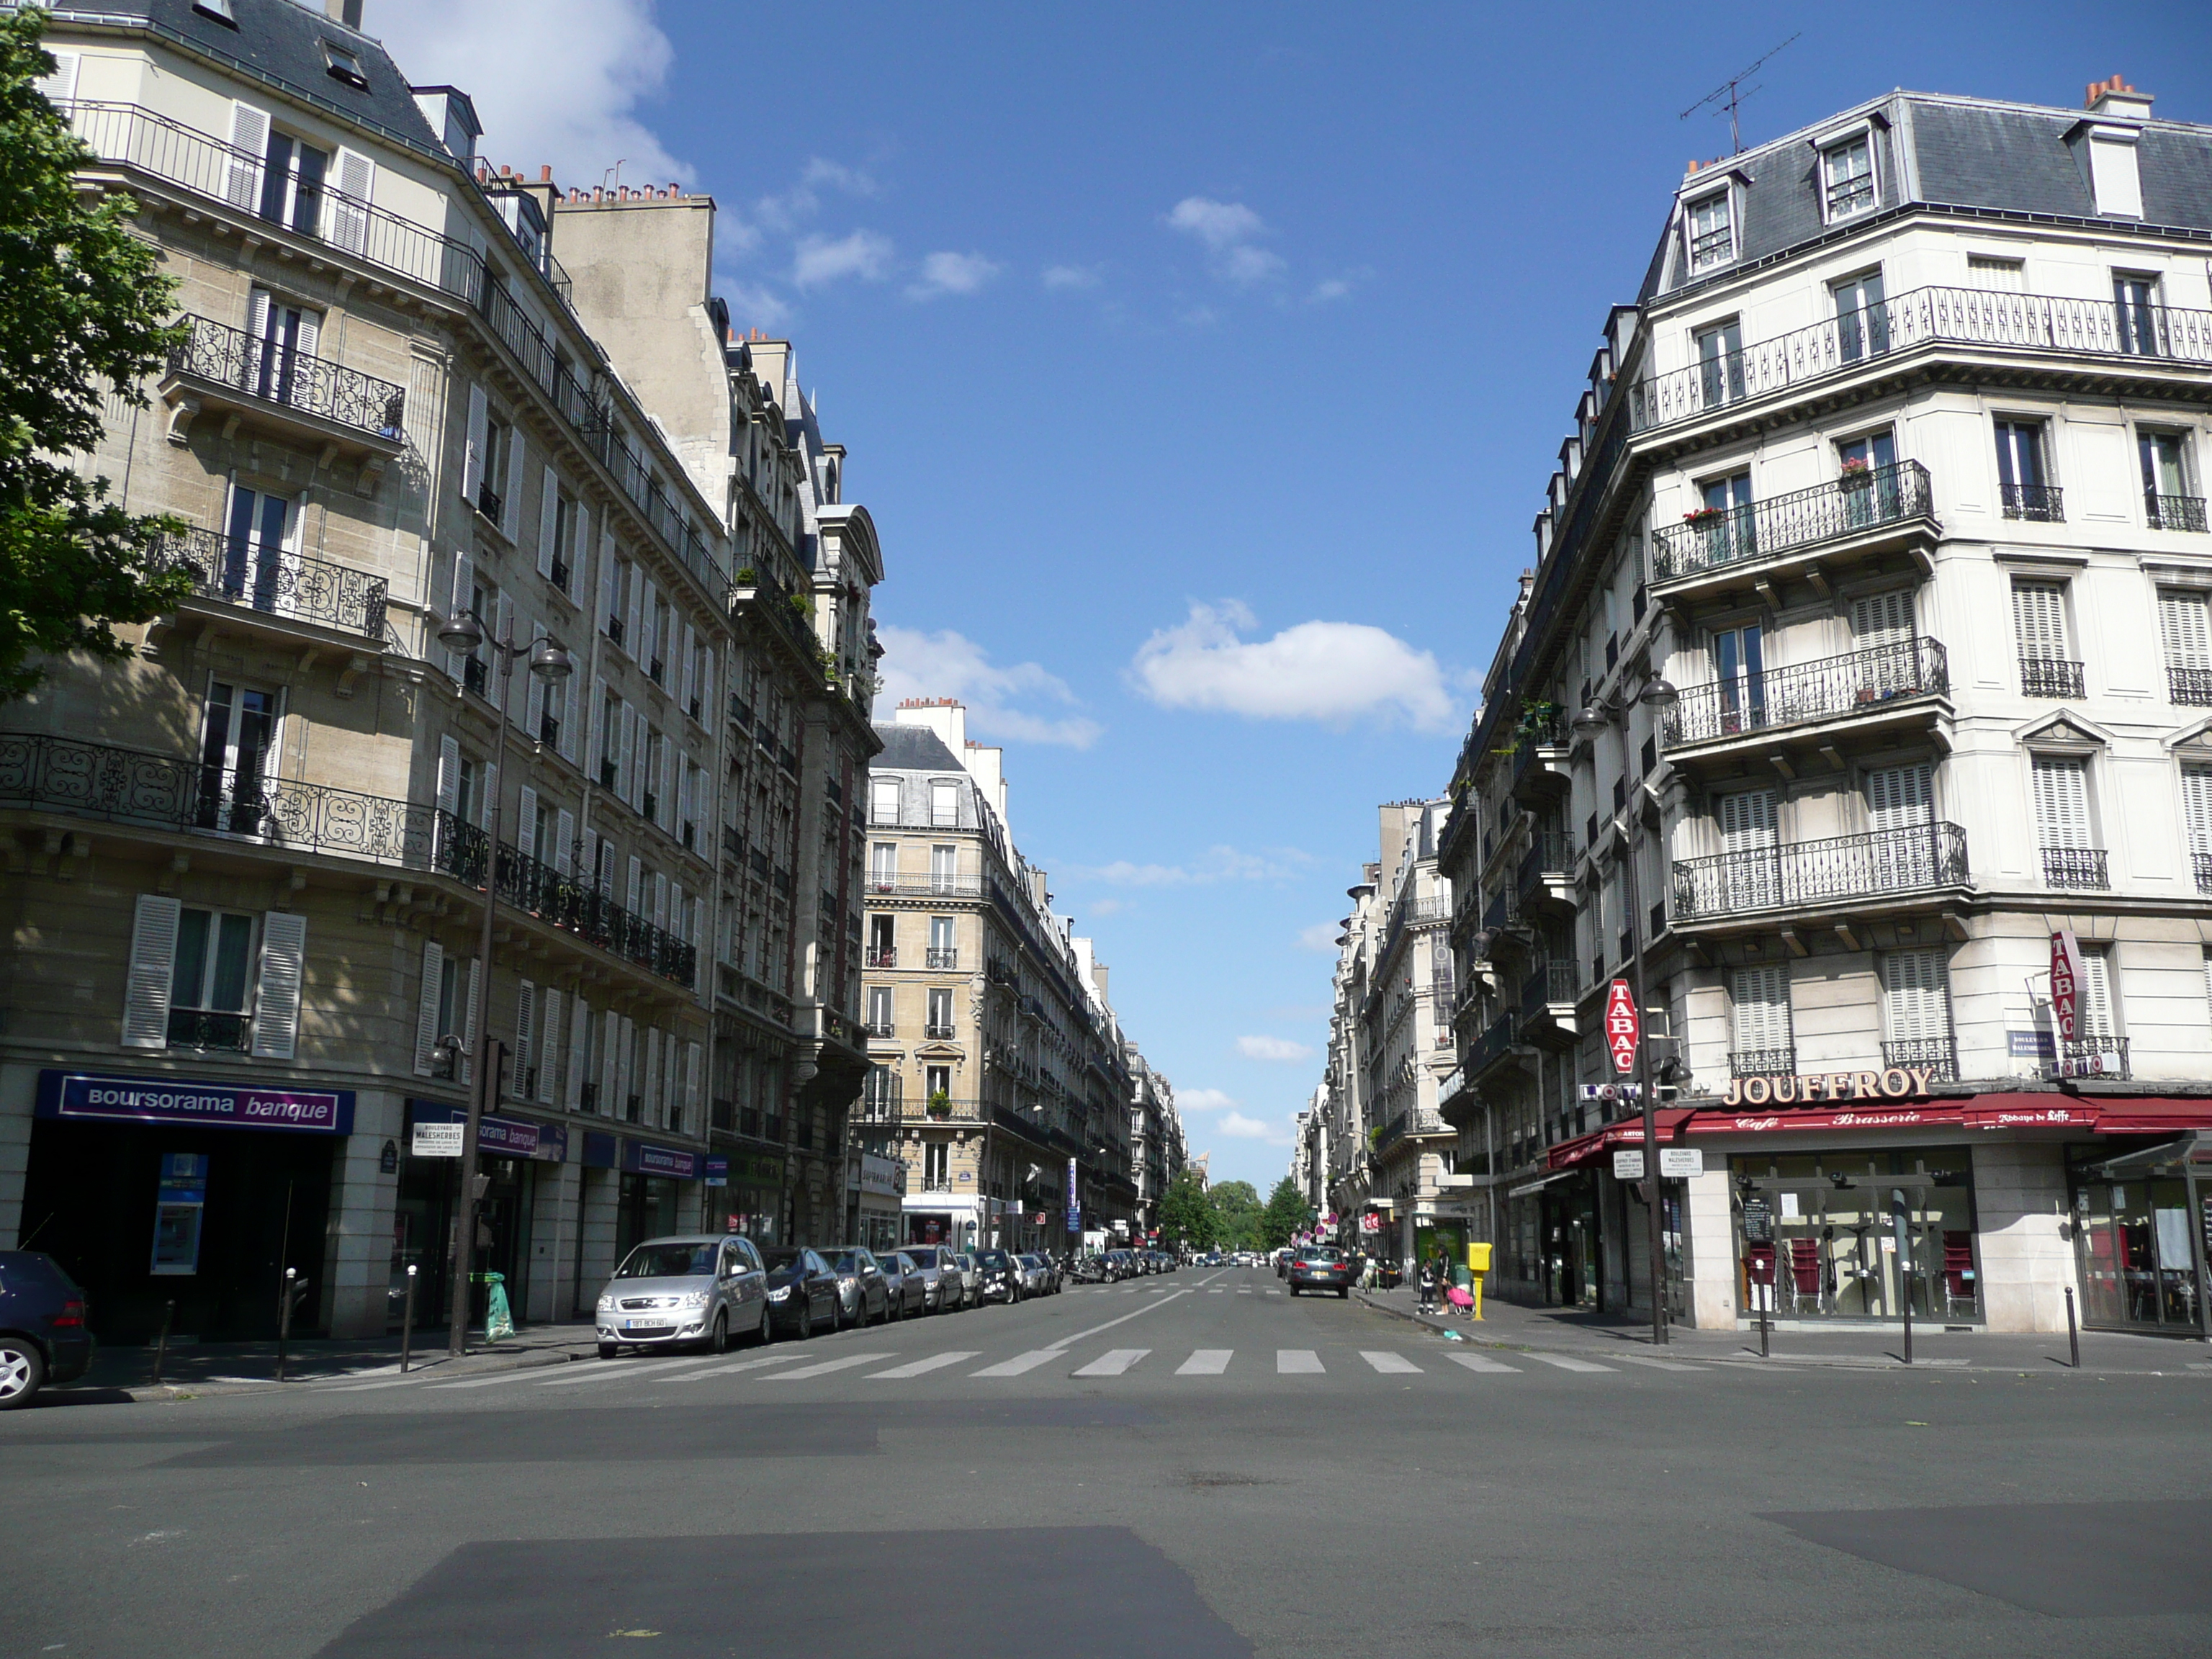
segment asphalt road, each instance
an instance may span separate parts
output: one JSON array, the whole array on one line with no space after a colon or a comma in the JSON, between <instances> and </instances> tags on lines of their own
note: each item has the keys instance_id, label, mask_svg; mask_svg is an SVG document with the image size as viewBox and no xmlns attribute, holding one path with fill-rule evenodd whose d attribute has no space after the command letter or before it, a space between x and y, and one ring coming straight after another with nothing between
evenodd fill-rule
<instances>
[{"instance_id":1,"label":"asphalt road","mask_svg":"<svg viewBox=\"0 0 2212 1659\"><path fill-rule=\"evenodd\" d=\"M777 1655L779 1659L1291 1655L2075 1655L2212 1654L2212 1376L1820 1370L1505 1350L1450 1342L1355 1302L1285 1297L1271 1273L1184 1273L713 1358L625 1359L446 1381L383 1377L167 1403L56 1405L0 1419L0 1654L319 1656Z\"/></svg>"}]
</instances>

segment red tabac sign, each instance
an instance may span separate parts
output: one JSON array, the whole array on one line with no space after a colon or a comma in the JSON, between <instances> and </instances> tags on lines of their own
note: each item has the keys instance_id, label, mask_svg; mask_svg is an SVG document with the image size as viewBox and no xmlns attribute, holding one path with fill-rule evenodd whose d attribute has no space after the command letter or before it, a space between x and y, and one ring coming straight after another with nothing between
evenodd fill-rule
<instances>
[{"instance_id":1,"label":"red tabac sign","mask_svg":"<svg viewBox=\"0 0 2212 1659\"><path fill-rule=\"evenodd\" d=\"M2075 934L2069 929L2051 933L2050 970L2052 1011L2059 1037L2069 1042L2078 1040L2082 968L2081 957Z\"/></svg>"},{"instance_id":2,"label":"red tabac sign","mask_svg":"<svg viewBox=\"0 0 2212 1659\"><path fill-rule=\"evenodd\" d=\"M1626 1074L1635 1069L1639 1036L1639 1017L1628 981L1616 978L1609 987L1604 1017L1604 1029L1607 1045L1617 1073Z\"/></svg>"}]
</instances>

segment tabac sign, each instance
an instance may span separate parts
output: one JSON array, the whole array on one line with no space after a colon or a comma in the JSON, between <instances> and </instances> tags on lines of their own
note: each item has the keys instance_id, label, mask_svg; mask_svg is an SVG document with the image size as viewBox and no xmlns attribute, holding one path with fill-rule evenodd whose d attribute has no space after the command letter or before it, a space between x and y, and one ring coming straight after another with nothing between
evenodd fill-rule
<instances>
[{"instance_id":1,"label":"tabac sign","mask_svg":"<svg viewBox=\"0 0 2212 1659\"><path fill-rule=\"evenodd\" d=\"M2051 935L2050 976L2052 1014L2060 1039L2070 1042L2077 1040L2080 1033L2080 1002L2083 975L2082 960L2076 937L2070 930L2059 930Z\"/></svg>"},{"instance_id":2,"label":"tabac sign","mask_svg":"<svg viewBox=\"0 0 2212 1659\"><path fill-rule=\"evenodd\" d=\"M1731 1079L1722 1103L1727 1107L1799 1104L1822 1101L1919 1099L1927 1096L1934 1068L1892 1066L1879 1070L1802 1074L1757 1075Z\"/></svg>"},{"instance_id":3,"label":"tabac sign","mask_svg":"<svg viewBox=\"0 0 2212 1659\"><path fill-rule=\"evenodd\" d=\"M1640 1019L1628 981L1617 978L1610 983L1604 1015L1605 1042L1617 1073L1625 1075L1636 1068Z\"/></svg>"}]
</instances>

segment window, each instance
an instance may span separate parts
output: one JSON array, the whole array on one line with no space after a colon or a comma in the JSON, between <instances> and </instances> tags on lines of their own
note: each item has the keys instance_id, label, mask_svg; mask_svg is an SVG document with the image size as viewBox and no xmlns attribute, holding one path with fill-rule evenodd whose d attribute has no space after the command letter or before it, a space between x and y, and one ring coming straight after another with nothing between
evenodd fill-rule
<instances>
[{"instance_id":1,"label":"window","mask_svg":"<svg viewBox=\"0 0 2212 1659\"><path fill-rule=\"evenodd\" d=\"M258 286L250 294L246 361L240 365L241 387L257 397L289 404L313 396L322 313L287 301Z\"/></svg>"},{"instance_id":2,"label":"window","mask_svg":"<svg viewBox=\"0 0 2212 1659\"><path fill-rule=\"evenodd\" d=\"M1876 204L1877 193L1869 135L1862 135L1820 152L1826 217L1832 222L1869 210Z\"/></svg>"},{"instance_id":3,"label":"window","mask_svg":"<svg viewBox=\"0 0 2212 1659\"><path fill-rule=\"evenodd\" d=\"M2039 756L2033 757L2033 805L2046 885L2069 890L2102 890L2108 886L2106 850L2095 846L2091 823L2087 761L2080 758Z\"/></svg>"},{"instance_id":4,"label":"window","mask_svg":"<svg viewBox=\"0 0 2212 1659\"><path fill-rule=\"evenodd\" d=\"M932 827L957 827L959 823L958 804L958 786L956 781L933 779L929 786L931 823Z\"/></svg>"},{"instance_id":5,"label":"window","mask_svg":"<svg viewBox=\"0 0 2212 1659\"><path fill-rule=\"evenodd\" d=\"M2121 1034L2110 947L2084 945L2081 949L2081 977L2076 1017L2076 1036L2071 1042L2059 1038L2058 1073L2063 1076L2128 1076L2127 1039Z\"/></svg>"},{"instance_id":6,"label":"window","mask_svg":"<svg viewBox=\"0 0 2212 1659\"><path fill-rule=\"evenodd\" d=\"M2207 611L2212 597L2199 592L2162 591L2159 596L2160 629L2166 658L2170 701L2179 705L2212 706L2212 611Z\"/></svg>"},{"instance_id":7,"label":"window","mask_svg":"<svg viewBox=\"0 0 2212 1659\"><path fill-rule=\"evenodd\" d=\"M889 915L875 915L869 918L869 933L866 965L872 968L895 968L896 964L895 918Z\"/></svg>"},{"instance_id":8,"label":"window","mask_svg":"<svg viewBox=\"0 0 2212 1659\"><path fill-rule=\"evenodd\" d=\"M329 75L356 88L367 89L368 83L358 52L350 47L325 39L322 45Z\"/></svg>"},{"instance_id":9,"label":"window","mask_svg":"<svg viewBox=\"0 0 2212 1659\"><path fill-rule=\"evenodd\" d=\"M951 845L939 844L932 846L930 876L932 889L939 891L953 891L957 886L957 847Z\"/></svg>"},{"instance_id":10,"label":"window","mask_svg":"<svg viewBox=\"0 0 2212 1659\"><path fill-rule=\"evenodd\" d=\"M2182 787L2185 823L2197 890L2200 892L2212 892L2212 767L2194 764L2182 769Z\"/></svg>"},{"instance_id":11,"label":"window","mask_svg":"<svg viewBox=\"0 0 2212 1659\"><path fill-rule=\"evenodd\" d=\"M2003 517L2035 522L2063 522L2061 492L2045 481L2043 422L2037 421L2000 419L1994 423Z\"/></svg>"},{"instance_id":12,"label":"window","mask_svg":"<svg viewBox=\"0 0 2212 1659\"><path fill-rule=\"evenodd\" d=\"M1779 901L1781 889L1776 854L1778 845L1775 793L1766 788L1728 793L1718 797L1717 811L1724 859L1723 892L1717 896L1722 908L1750 908L1770 907Z\"/></svg>"},{"instance_id":13,"label":"window","mask_svg":"<svg viewBox=\"0 0 2212 1659\"><path fill-rule=\"evenodd\" d=\"M925 1095L931 1104L943 1103L949 1100L951 1068L946 1066L932 1066L925 1068Z\"/></svg>"},{"instance_id":14,"label":"window","mask_svg":"<svg viewBox=\"0 0 2212 1659\"><path fill-rule=\"evenodd\" d=\"M321 201L331 159L329 153L271 128L268 137L262 170L258 216L265 221L309 235L318 235L320 227Z\"/></svg>"},{"instance_id":15,"label":"window","mask_svg":"<svg viewBox=\"0 0 2212 1659\"><path fill-rule=\"evenodd\" d=\"M186 908L179 913L176 951L172 974L168 1039L172 1045L205 1049L244 1050L246 1047L246 1008L252 960L253 919L249 915Z\"/></svg>"},{"instance_id":16,"label":"window","mask_svg":"<svg viewBox=\"0 0 2212 1659\"><path fill-rule=\"evenodd\" d=\"M487 414L482 467L475 506L494 527L504 530L507 503L501 493L514 452L514 428L495 416Z\"/></svg>"},{"instance_id":17,"label":"window","mask_svg":"<svg viewBox=\"0 0 2212 1659\"><path fill-rule=\"evenodd\" d=\"M937 988L928 990L927 996L926 1036L931 1038L949 1039L954 1036L953 992L948 988Z\"/></svg>"},{"instance_id":18,"label":"window","mask_svg":"<svg viewBox=\"0 0 2212 1659\"><path fill-rule=\"evenodd\" d=\"M297 599L295 556L303 497L295 499L240 486L233 488L222 568L214 573L224 596L264 611L289 611Z\"/></svg>"},{"instance_id":19,"label":"window","mask_svg":"<svg viewBox=\"0 0 2212 1659\"><path fill-rule=\"evenodd\" d=\"M2182 432L2148 429L2138 431L2139 455L2148 527L2202 533L2208 528L2204 498L2192 494L2188 438Z\"/></svg>"},{"instance_id":20,"label":"window","mask_svg":"<svg viewBox=\"0 0 2212 1659\"><path fill-rule=\"evenodd\" d=\"M1838 329L1838 359L1846 363L1885 353L1889 347L1888 319L1884 301L1883 280L1879 269L1831 285Z\"/></svg>"},{"instance_id":21,"label":"window","mask_svg":"<svg viewBox=\"0 0 2212 1659\"><path fill-rule=\"evenodd\" d=\"M1877 832L1910 829L1932 823L1931 769L1927 763L1872 769L1866 774L1865 788L1870 828Z\"/></svg>"},{"instance_id":22,"label":"window","mask_svg":"<svg viewBox=\"0 0 2212 1659\"><path fill-rule=\"evenodd\" d=\"M2083 695L2082 664L2069 655L2065 614L2065 584L2049 580L2015 579L2013 584L2013 608L2024 694L2031 696L2078 697Z\"/></svg>"},{"instance_id":23,"label":"window","mask_svg":"<svg viewBox=\"0 0 2212 1659\"><path fill-rule=\"evenodd\" d=\"M1690 269L1694 275L1728 264L1735 257L1730 192L1725 190L1690 204L1687 212Z\"/></svg>"},{"instance_id":24,"label":"window","mask_svg":"<svg viewBox=\"0 0 2212 1659\"><path fill-rule=\"evenodd\" d=\"M923 1149L924 1158L923 1185L925 1191L941 1192L950 1189L949 1166L949 1144L944 1141L935 1140L925 1143Z\"/></svg>"},{"instance_id":25,"label":"window","mask_svg":"<svg viewBox=\"0 0 2212 1659\"><path fill-rule=\"evenodd\" d=\"M237 27L233 9L233 0L193 0L193 9L228 25L234 28Z\"/></svg>"},{"instance_id":26,"label":"window","mask_svg":"<svg viewBox=\"0 0 2212 1659\"><path fill-rule=\"evenodd\" d=\"M1793 1073L1796 1069L1787 967L1779 963L1732 969L1727 974L1730 1007L1731 1072L1736 1076Z\"/></svg>"},{"instance_id":27,"label":"window","mask_svg":"<svg viewBox=\"0 0 2212 1659\"><path fill-rule=\"evenodd\" d=\"M1699 542L1695 556L1700 564L1728 563L1755 556L1757 547L1751 479L1748 471L1705 481L1698 487L1702 506L1690 516Z\"/></svg>"},{"instance_id":28,"label":"window","mask_svg":"<svg viewBox=\"0 0 2212 1659\"><path fill-rule=\"evenodd\" d=\"M898 846L895 843L877 842L872 845L869 884L881 890L889 890L896 885L898 869Z\"/></svg>"},{"instance_id":29,"label":"window","mask_svg":"<svg viewBox=\"0 0 2212 1659\"><path fill-rule=\"evenodd\" d=\"M553 507L554 531L549 578L555 588L565 595L572 592L574 571L579 560L578 541L580 509L577 502L568 494L556 490Z\"/></svg>"},{"instance_id":30,"label":"window","mask_svg":"<svg viewBox=\"0 0 2212 1659\"><path fill-rule=\"evenodd\" d=\"M607 637L617 646L624 645L626 630L625 618L632 592L635 577L632 565L628 560L617 557L610 562L604 582L605 605L605 630Z\"/></svg>"},{"instance_id":31,"label":"window","mask_svg":"<svg viewBox=\"0 0 2212 1659\"><path fill-rule=\"evenodd\" d=\"M2133 355L2163 356L2165 313L2160 301L2159 281L2154 276L2115 272L2114 283L2117 332L2120 351Z\"/></svg>"},{"instance_id":32,"label":"window","mask_svg":"<svg viewBox=\"0 0 2212 1659\"><path fill-rule=\"evenodd\" d=\"M1855 647L1861 651L1883 649L1908 644L1914 635L1914 594L1911 589L1898 589L1858 598L1852 601L1850 620Z\"/></svg>"},{"instance_id":33,"label":"window","mask_svg":"<svg viewBox=\"0 0 2212 1659\"><path fill-rule=\"evenodd\" d=\"M896 824L899 819L901 791L898 780L892 778L876 778L870 781L870 823L879 824Z\"/></svg>"},{"instance_id":34,"label":"window","mask_svg":"<svg viewBox=\"0 0 2212 1659\"><path fill-rule=\"evenodd\" d=\"M1750 623L1713 633L1710 644L1717 684L1722 735L1733 735L1763 726L1765 722L1763 672L1763 630L1758 623Z\"/></svg>"},{"instance_id":35,"label":"window","mask_svg":"<svg viewBox=\"0 0 2212 1659\"><path fill-rule=\"evenodd\" d=\"M1701 387L1704 404L1711 407L1741 399L1745 393L1741 319L1732 319L1694 332L1693 341L1701 373Z\"/></svg>"},{"instance_id":36,"label":"window","mask_svg":"<svg viewBox=\"0 0 2212 1659\"><path fill-rule=\"evenodd\" d=\"M873 1037L889 1037L895 1035L892 989L885 985L869 988L867 1022L868 1035Z\"/></svg>"},{"instance_id":37,"label":"window","mask_svg":"<svg viewBox=\"0 0 2212 1659\"><path fill-rule=\"evenodd\" d=\"M1969 288L1992 293L2025 294L2027 289L2023 260L1986 255L1970 255L1967 263L1967 281Z\"/></svg>"},{"instance_id":38,"label":"window","mask_svg":"<svg viewBox=\"0 0 2212 1659\"><path fill-rule=\"evenodd\" d=\"M216 680L210 684L203 725L202 754L203 773L196 819L201 828L226 830L237 834L259 834L271 806L268 787L277 725L277 695Z\"/></svg>"},{"instance_id":39,"label":"window","mask_svg":"<svg viewBox=\"0 0 2212 1659\"><path fill-rule=\"evenodd\" d=\"M1944 951L1937 946L1887 952L1880 960L1884 1066L1926 1067L1940 1079L1955 1081L1958 1072L1948 999L1948 976Z\"/></svg>"},{"instance_id":40,"label":"window","mask_svg":"<svg viewBox=\"0 0 2212 1659\"><path fill-rule=\"evenodd\" d=\"M933 916L930 918L927 966L937 969L951 969L958 967L954 919L949 916Z\"/></svg>"}]
</instances>

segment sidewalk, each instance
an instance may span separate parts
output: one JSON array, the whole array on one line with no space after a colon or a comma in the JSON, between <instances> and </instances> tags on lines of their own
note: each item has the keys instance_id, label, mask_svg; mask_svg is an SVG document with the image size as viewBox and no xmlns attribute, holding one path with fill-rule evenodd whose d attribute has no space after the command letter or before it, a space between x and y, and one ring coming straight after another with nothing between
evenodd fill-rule
<instances>
[{"instance_id":1,"label":"sidewalk","mask_svg":"<svg viewBox=\"0 0 2212 1659\"><path fill-rule=\"evenodd\" d=\"M298 1339L289 1343L284 1382L277 1382L276 1342L171 1344L166 1353L160 1386L150 1382L155 1352L152 1346L103 1347L86 1377L49 1391L55 1402L73 1395L141 1401L261 1391L301 1383L398 1373L400 1343L397 1337L353 1340ZM446 1330L416 1330L410 1370L437 1370L455 1376L567 1363L596 1356L596 1338L589 1321L524 1326L514 1335L488 1345L474 1332L468 1353L456 1361L447 1356Z\"/></svg>"},{"instance_id":2,"label":"sidewalk","mask_svg":"<svg viewBox=\"0 0 2212 1659\"><path fill-rule=\"evenodd\" d=\"M1539 1349L1601 1356L1606 1350L1650 1351L1650 1320L1577 1309L1529 1307L1486 1297L1483 1322L1473 1322L1455 1313L1419 1314L1417 1291L1354 1291L1370 1307L1488 1347ZM2017 1372L2068 1369L2069 1351L2065 1333L2024 1334L1952 1332L1915 1323L1915 1367ZM1773 1330L1767 1364L1855 1370L1902 1369L1902 1329L1893 1327ZM2201 1341L2086 1331L2081 1336L2082 1370L2104 1374L2212 1375L2212 1346ZM1758 1330L1695 1330L1677 1326L1669 1331L1669 1357L1720 1364L1761 1364Z\"/></svg>"}]
</instances>

